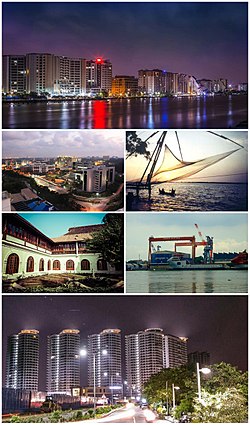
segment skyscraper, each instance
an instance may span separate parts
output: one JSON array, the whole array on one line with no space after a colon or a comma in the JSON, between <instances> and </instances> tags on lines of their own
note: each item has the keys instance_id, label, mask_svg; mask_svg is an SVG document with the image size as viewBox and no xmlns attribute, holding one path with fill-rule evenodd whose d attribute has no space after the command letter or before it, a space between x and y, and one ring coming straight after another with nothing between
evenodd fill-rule
<instances>
[{"instance_id":1,"label":"skyscraper","mask_svg":"<svg viewBox=\"0 0 250 425\"><path fill-rule=\"evenodd\" d=\"M6 387L8 388L32 390L37 391L38 389L39 354L39 331L35 330L21 330L18 334L12 335L8 338L7 357L6 382Z\"/></svg>"},{"instance_id":2,"label":"skyscraper","mask_svg":"<svg viewBox=\"0 0 250 425\"><path fill-rule=\"evenodd\" d=\"M95 382L96 386L111 387L122 387L121 352L121 331L118 329L105 329L99 334L90 335L88 338L88 380L89 386L94 386L94 369L95 371Z\"/></svg>"},{"instance_id":3,"label":"skyscraper","mask_svg":"<svg viewBox=\"0 0 250 425\"><path fill-rule=\"evenodd\" d=\"M71 394L71 388L80 386L80 331L73 329L66 329L57 334L48 336L47 355L47 391L51 393L66 393Z\"/></svg>"},{"instance_id":4,"label":"skyscraper","mask_svg":"<svg viewBox=\"0 0 250 425\"><path fill-rule=\"evenodd\" d=\"M97 93L101 91L105 91L109 92L112 88L112 64L109 59L97 58L94 60L86 60L86 82L87 92L92 93L96 92Z\"/></svg>"},{"instance_id":5,"label":"skyscraper","mask_svg":"<svg viewBox=\"0 0 250 425\"><path fill-rule=\"evenodd\" d=\"M15 94L20 93L24 93L26 90L26 55L8 55L3 56L2 75L2 84L4 93L11 93Z\"/></svg>"},{"instance_id":6,"label":"skyscraper","mask_svg":"<svg viewBox=\"0 0 250 425\"><path fill-rule=\"evenodd\" d=\"M139 392L144 383L154 374L158 373L164 368L177 367L187 363L187 338L168 335L165 336L163 330L160 328L150 328L125 337L126 369L126 377L131 393Z\"/></svg>"}]
</instances>

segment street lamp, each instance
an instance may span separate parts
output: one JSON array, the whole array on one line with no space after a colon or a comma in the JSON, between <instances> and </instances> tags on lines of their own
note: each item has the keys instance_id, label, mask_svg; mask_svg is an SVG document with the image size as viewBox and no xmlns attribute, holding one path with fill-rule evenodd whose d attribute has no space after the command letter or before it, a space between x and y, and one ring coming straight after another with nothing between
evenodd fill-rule
<instances>
[{"instance_id":1,"label":"street lamp","mask_svg":"<svg viewBox=\"0 0 250 425\"><path fill-rule=\"evenodd\" d=\"M176 406L175 401L175 390L179 390L181 388L177 386L176 387L173 383L172 385L172 389L173 403L173 408L174 410Z\"/></svg>"},{"instance_id":2,"label":"street lamp","mask_svg":"<svg viewBox=\"0 0 250 425\"><path fill-rule=\"evenodd\" d=\"M205 367L200 369L199 363L197 361L197 377L198 393L198 398L200 403L201 401L201 387L200 376L200 372L202 372L204 374L208 374L212 371L210 369Z\"/></svg>"},{"instance_id":3,"label":"street lamp","mask_svg":"<svg viewBox=\"0 0 250 425\"><path fill-rule=\"evenodd\" d=\"M93 361L93 376L94 386L93 390L94 406L94 418L96 418L96 355L101 355L99 354L105 355L109 354L108 353L106 349L102 349L104 350L100 350L92 351ZM80 354L81 356L85 356L87 355L87 351L85 348L80 350Z\"/></svg>"}]
</instances>

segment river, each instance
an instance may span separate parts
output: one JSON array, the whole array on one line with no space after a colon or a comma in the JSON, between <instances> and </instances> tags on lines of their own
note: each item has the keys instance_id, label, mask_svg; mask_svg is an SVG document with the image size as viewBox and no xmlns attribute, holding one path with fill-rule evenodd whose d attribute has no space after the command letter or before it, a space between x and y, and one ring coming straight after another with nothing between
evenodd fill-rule
<instances>
[{"instance_id":1,"label":"river","mask_svg":"<svg viewBox=\"0 0 250 425\"><path fill-rule=\"evenodd\" d=\"M126 274L126 292L129 293L166 293L164 294L173 293L239 293L247 293L247 277L248 275L247 270L190 270L180 271L182 270L172 271L128 271Z\"/></svg>"},{"instance_id":2,"label":"river","mask_svg":"<svg viewBox=\"0 0 250 425\"><path fill-rule=\"evenodd\" d=\"M28 103L3 103L3 128L10 129L124 129L155 128L196 129L208 128L212 129L224 128L246 127L247 113L247 95L235 95L225 96L210 97L151 98L142 98L120 99L74 101L57 102L53 101Z\"/></svg>"}]
</instances>

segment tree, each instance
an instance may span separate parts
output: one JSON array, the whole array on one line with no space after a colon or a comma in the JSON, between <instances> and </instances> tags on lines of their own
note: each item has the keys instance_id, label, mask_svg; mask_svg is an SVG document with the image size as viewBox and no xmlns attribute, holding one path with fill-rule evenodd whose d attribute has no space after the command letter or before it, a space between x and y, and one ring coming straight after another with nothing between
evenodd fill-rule
<instances>
[{"instance_id":1,"label":"tree","mask_svg":"<svg viewBox=\"0 0 250 425\"><path fill-rule=\"evenodd\" d=\"M106 214L103 220L104 228L98 232L94 233L92 240L88 242L88 246L92 251L101 253L103 259L107 261L110 265L115 267L118 270L123 270L124 264L124 229L123 214L114 214Z\"/></svg>"},{"instance_id":2,"label":"tree","mask_svg":"<svg viewBox=\"0 0 250 425\"><path fill-rule=\"evenodd\" d=\"M194 403L194 411L192 415L192 422L199 423L241 423L247 421L247 414L248 414L246 402L244 396L235 388L228 388L223 392L218 392L211 394L204 390L202 390L201 397L201 401L197 398L195 398Z\"/></svg>"},{"instance_id":3,"label":"tree","mask_svg":"<svg viewBox=\"0 0 250 425\"><path fill-rule=\"evenodd\" d=\"M127 158L128 158L133 155L135 156L139 155L143 155L147 160L149 157L150 153L147 149L147 141L142 141L137 135L136 131L128 131L126 135L126 147L127 153L128 151Z\"/></svg>"}]
</instances>

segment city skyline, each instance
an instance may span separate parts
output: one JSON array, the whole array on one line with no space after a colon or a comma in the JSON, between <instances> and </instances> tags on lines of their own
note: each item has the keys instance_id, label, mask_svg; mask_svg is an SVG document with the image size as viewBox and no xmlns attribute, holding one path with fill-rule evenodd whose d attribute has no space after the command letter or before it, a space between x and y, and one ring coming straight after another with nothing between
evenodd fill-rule
<instances>
[{"instance_id":1,"label":"city skyline","mask_svg":"<svg viewBox=\"0 0 250 425\"><path fill-rule=\"evenodd\" d=\"M228 213L224 214L213 212L215 213L194 213L190 214L182 213L177 213L173 215L172 213L157 213L145 214L131 213L127 216L126 249L127 254L126 260L136 259L140 258L146 261L148 253L148 238L153 235L155 237L178 236L190 236L195 235L197 240L201 240L194 225L196 222L204 236L208 235L214 238L214 252L240 252L247 248L247 214ZM174 246L174 242L160 242L162 250L166 249L173 250ZM191 248L187 247L180 247L179 251L191 253ZM197 255L201 255L203 251L203 247L197 247Z\"/></svg>"},{"instance_id":2,"label":"city skyline","mask_svg":"<svg viewBox=\"0 0 250 425\"><path fill-rule=\"evenodd\" d=\"M74 131L57 131L3 131L3 159L10 156L21 157L45 157L72 156L86 157L96 155L103 156L107 155L112 156L117 156L123 158L124 154L124 145L125 133L121 130L98 130L92 131L88 130Z\"/></svg>"},{"instance_id":3,"label":"city skyline","mask_svg":"<svg viewBox=\"0 0 250 425\"><path fill-rule=\"evenodd\" d=\"M24 54L28 52L48 52L48 44L52 53L65 56L91 58L101 57L110 59L113 64L113 75L136 75L139 69L165 69L170 72L183 72L199 78L228 78L230 83L241 83L247 81L247 3L210 3L208 8L206 2L194 3L143 3L143 10L140 2L134 3L60 3L22 3L3 3L3 54ZM129 50L130 61L124 60ZM55 9L58 19L55 21ZM86 38L86 32L91 35Z\"/></svg>"},{"instance_id":4,"label":"city skyline","mask_svg":"<svg viewBox=\"0 0 250 425\"><path fill-rule=\"evenodd\" d=\"M185 296L140 296L115 296L91 296L87 297L59 296L38 296L34 297L24 296L20 297L12 296L5 296L3 302L3 366L5 371L5 365L7 337L23 329L38 329L40 333L40 389L45 388L45 375L44 371L46 363L46 337L66 329L79 329L81 333L81 347L86 346L88 335L99 333L106 328L120 328L123 336L151 327L161 327L169 334L188 337L188 352L201 351L207 351L211 353L211 363L227 362L237 366L243 370L247 370L247 297L241 296L197 296L193 297ZM82 357L81 364L81 382L87 382L87 361Z\"/></svg>"}]
</instances>

